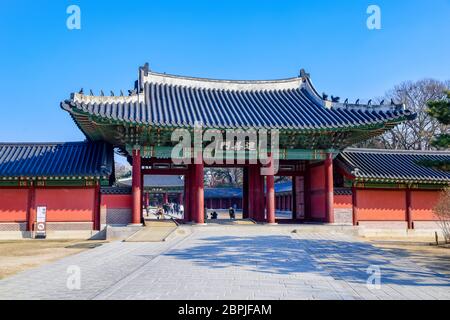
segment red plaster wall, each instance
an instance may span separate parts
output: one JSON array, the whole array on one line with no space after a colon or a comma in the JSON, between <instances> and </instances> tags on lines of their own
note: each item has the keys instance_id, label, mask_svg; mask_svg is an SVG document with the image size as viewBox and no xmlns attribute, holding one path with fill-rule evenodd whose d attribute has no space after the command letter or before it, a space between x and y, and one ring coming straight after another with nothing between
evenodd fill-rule
<instances>
[{"instance_id":1,"label":"red plaster wall","mask_svg":"<svg viewBox=\"0 0 450 320\"><path fill-rule=\"evenodd\" d=\"M47 222L75 222L93 221L95 189L93 188L54 188L44 189L36 188L36 206L47 206Z\"/></svg>"},{"instance_id":2,"label":"red plaster wall","mask_svg":"<svg viewBox=\"0 0 450 320\"><path fill-rule=\"evenodd\" d=\"M356 198L357 207L356 212L358 221L375 221L379 220L388 221L399 221L397 220L405 221L406 217L406 192L403 190L391 190L357 189Z\"/></svg>"},{"instance_id":3,"label":"red plaster wall","mask_svg":"<svg viewBox=\"0 0 450 320\"><path fill-rule=\"evenodd\" d=\"M132 207L132 195L114 194L104 194L106 195L101 195L101 206L106 206L107 208L114 209L131 209Z\"/></svg>"},{"instance_id":4,"label":"red plaster wall","mask_svg":"<svg viewBox=\"0 0 450 320\"><path fill-rule=\"evenodd\" d=\"M352 208L352 195L334 195L334 208Z\"/></svg>"},{"instance_id":5,"label":"red plaster wall","mask_svg":"<svg viewBox=\"0 0 450 320\"><path fill-rule=\"evenodd\" d=\"M0 188L0 222L23 222L27 220L28 189L8 189Z\"/></svg>"},{"instance_id":6,"label":"red plaster wall","mask_svg":"<svg viewBox=\"0 0 450 320\"><path fill-rule=\"evenodd\" d=\"M413 190L411 193L411 208L412 220L437 220L438 218L433 214L433 208L436 204L439 198L441 192L435 190L431 191Z\"/></svg>"}]
</instances>

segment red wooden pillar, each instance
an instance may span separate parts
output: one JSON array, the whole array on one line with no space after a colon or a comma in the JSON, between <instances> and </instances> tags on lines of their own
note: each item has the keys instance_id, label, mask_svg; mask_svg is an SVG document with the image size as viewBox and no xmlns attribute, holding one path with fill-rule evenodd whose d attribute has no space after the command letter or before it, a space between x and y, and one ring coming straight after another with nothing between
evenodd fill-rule
<instances>
[{"instance_id":1,"label":"red wooden pillar","mask_svg":"<svg viewBox=\"0 0 450 320\"><path fill-rule=\"evenodd\" d=\"M259 202L259 216L260 221L265 221L265 210L266 206L265 187L265 176L261 175L261 169L259 166L257 170L258 176L257 174L258 180L258 192L259 198L258 196Z\"/></svg>"},{"instance_id":2,"label":"red wooden pillar","mask_svg":"<svg viewBox=\"0 0 450 320\"><path fill-rule=\"evenodd\" d=\"M133 149L132 160L132 197L133 201L132 214L132 224L141 224L142 208L142 189L141 166L141 156L140 149Z\"/></svg>"},{"instance_id":3,"label":"red wooden pillar","mask_svg":"<svg viewBox=\"0 0 450 320\"><path fill-rule=\"evenodd\" d=\"M311 199L310 195L311 191L311 178L309 162L307 162L305 166L304 179L304 219L307 221L311 219Z\"/></svg>"},{"instance_id":4,"label":"red wooden pillar","mask_svg":"<svg viewBox=\"0 0 450 320\"><path fill-rule=\"evenodd\" d=\"M148 196L148 192L145 192L144 190L143 197L143 204L144 208L148 207L148 202L149 198Z\"/></svg>"},{"instance_id":5,"label":"red wooden pillar","mask_svg":"<svg viewBox=\"0 0 450 320\"><path fill-rule=\"evenodd\" d=\"M413 229L412 213L411 198L411 189L407 188L406 191L406 213L406 217L407 225L408 229Z\"/></svg>"},{"instance_id":6,"label":"red wooden pillar","mask_svg":"<svg viewBox=\"0 0 450 320\"><path fill-rule=\"evenodd\" d=\"M254 177L254 169L253 165L249 165L248 168L248 214L249 218L254 219L255 217L255 203L254 196L255 198L254 189L255 180Z\"/></svg>"},{"instance_id":7,"label":"red wooden pillar","mask_svg":"<svg viewBox=\"0 0 450 320\"><path fill-rule=\"evenodd\" d=\"M178 204L181 205L183 204L183 193L178 193Z\"/></svg>"},{"instance_id":8,"label":"red wooden pillar","mask_svg":"<svg viewBox=\"0 0 450 320\"><path fill-rule=\"evenodd\" d=\"M354 226L358 225L357 208L357 191L356 187L352 187L352 218L353 224Z\"/></svg>"},{"instance_id":9,"label":"red wooden pillar","mask_svg":"<svg viewBox=\"0 0 450 320\"><path fill-rule=\"evenodd\" d=\"M260 170L260 166L254 164L252 174L254 182L253 187L253 195L254 219L258 221L264 221L265 219L264 214L265 204L264 181L264 176L262 176Z\"/></svg>"},{"instance_id":10,"label":"red wooden pillar","mask_svg":"<svg viewBox=\"0 0 450 320\"><path fill-rule=\"evenodd\" d=\"M193 193L193 214L194 222L198 224L204 224L204 166L201 154L199 155L198 161L192 165L193 167Z\"/></svg>"},{"instance_id":11,"label":"red wooden pillar","mask_svg":"<svg viewBox=\"0 0 450 320\"><path fill-rule=\"evenodd\" d=\"M164 192L163 197L163 203L165 204L169 202L168 193L166 192Z\"/></svg>"},{"instance_id":12,"label":"red wooden pillar","mask_svg":"<svg viewBox=\"0 0 450 320\"><path fill-rule=\"evenodd\" d=\"M31 186L28 190L28 212L27 227L27 231L28 231L32 232L36 218L36 210L35 195L35 191L34 182L31 182Z\"/></svg>"},{"instance_id":13,"label":"red wooden pillar","mask_svg":"<svg viewBox=\"0 0 450 320\"><path fill-rule=\"evenodd\" d=\"M94 218L93 229L96 230L100 230L100 196L101 198L100 189L100 182L98 181L96 181L95 193L94 198Z\"/></svg>"},{"instance_id":14,"label":"red wooden pillar","mask_svg":"<svg viewBox=\"0 0 450 320\"><path fill-rule=\"evenodd\" d=\"M245 219L249 218L249 170L247 166L243 168L243 180L242 199L242 209L243 219Z\"/></svg>"},{"instance_id":15,"label":"red wooden pillar","mask_svg":"<svg viewBox=\"0 0 450 320\"><path fill-rule=\"evenodd\" d=\"M274 178L273 174L271 174L266 176L266 186L267 190L266 195L266 206L267 222L272 224L275 223L275 197L274 182Z\"/></svg>"},{"instance_id":16,"label":"red wooden pillar","mask_svg":"<svg viewBox=\"0 0 450 320\"><path fill-rule=\"evenodd\" d=\"M292 176L292 219L296 219L297 217L297 191L298 185L297 176Z\"/></svg>"},{"instance_id":17,"label":"red wooden pillar","mask_svg":"<svg viewBox=\"0 0 450 320\"><path fill-rule=\"evenodd\" d=\"M332 153L327 153L326 158L324 163L325 171L325 210L326 222L330 223L334 223L334 193L333 170L333 157Z\"/></svg>"},{"instance_id":18,"label":"red wooden pillar","mask_svg":"<svg viewBox=\"0 0 450 320\"><path fill-rule=\"evenodd\" d=\"M194 221L195 219L196 210L195 201L195 189L194 191L195 185L195 173L194 166L193 164L189 166L190 176L189 193L190 197L189 204L189 215L190 221Z\"/></svg>"},{"instance_id":19,"label":"red wooden pillar","mask_svg":"<svg viewBox=\"0 0 450 320\"><path fill-rule=\"evenodd\" d=\"M186 221L190 221L191 219L191 214L190 216L191 208L191 165L188 165L188 168L186 173L184 177L184 220Z\"/></svg>"}]
</instances>

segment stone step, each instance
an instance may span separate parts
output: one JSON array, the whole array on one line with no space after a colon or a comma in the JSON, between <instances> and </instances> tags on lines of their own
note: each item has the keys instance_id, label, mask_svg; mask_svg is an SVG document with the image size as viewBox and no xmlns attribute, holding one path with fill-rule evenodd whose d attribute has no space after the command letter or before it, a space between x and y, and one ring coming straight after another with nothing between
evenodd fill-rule
<instances>
[{"instance_id":1,"label":"stone step","mask_svg":"<svg viewBox=\"0 0 450 320\"><path fill-rule=\"evenodd\" d=\"M177 224L174 220L170 219L157 220L153 219L145 219L144 224L145 227L176 227L177 225Z\"/></svg>"},{"instance_id":2,"label":"stone step","mask_svg":"<svg viewBox=\"0 0 450 320\"><path fill-rule=\"evenodd\" d=\"M205 221L208 224L214 224L233 225L252 225L256 222L250 219L237 219L233 220L229 219L209 219Z\"/></svg>"},{"instance_id":3,"label":"stone step","mask_svg":"<svg viewBox=\"0 0 450 320\"><path fill-rule=\"evenodd\" d=\"M349 235L356 236L358 235L358 227L350 225L344 225L322 224L303 224L295 227L293 231L295 233L336 233Z\"/></svg>"},{"instance_id":4,"label":"stone step","mask_svg":"<svg viewBox=\"0 0 450 320\"><path fill-rule=\"evenodd\" d=\"M177 225L174 224L170 226L146 226L123 241L127 242L160 242L164 241L177 229Z\"/></svg>"}]
</instances>

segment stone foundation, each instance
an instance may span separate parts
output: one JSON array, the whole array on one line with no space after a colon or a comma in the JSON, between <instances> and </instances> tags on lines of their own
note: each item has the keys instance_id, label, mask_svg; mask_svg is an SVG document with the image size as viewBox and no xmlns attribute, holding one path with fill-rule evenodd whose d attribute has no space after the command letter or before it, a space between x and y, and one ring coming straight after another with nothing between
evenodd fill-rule
<instances>
[{"instance_id":1,"label":"stone foundation","mask_svg":"<svg viewBox=\"0 0 450 320\"><path fill-rule=\"evenodd\" d=\"M348 224L352 225L353 223L353 212L352 208L335 208L334 211L334 223L337 224Z\"/></svg>"}]
</instances>

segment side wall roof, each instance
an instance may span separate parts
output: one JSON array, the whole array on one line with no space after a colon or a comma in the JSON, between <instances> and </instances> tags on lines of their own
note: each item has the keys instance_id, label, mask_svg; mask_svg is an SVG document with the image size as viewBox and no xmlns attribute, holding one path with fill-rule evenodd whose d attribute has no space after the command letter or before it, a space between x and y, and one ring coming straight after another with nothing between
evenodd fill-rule
<instances>
[{"instance_id":1,"label":"side wall roof","mask_svg":"<svg viewBox=\"0 0 450 320\"><path fill-rule=\"evenodd\" d=\"M450 152L428 151L383 150L377 149L367 149L347 148L337 157L336 161L339 166L357 181L365 181L395 183L420 183L443 184L450 184L450 173L425 164L440 161L450 162Z\"/></svg>"},{"instance_id":2,"label":"side wall roof","mask_svg":"<svg viewBox=\"0 0 450 320\"><path fill-rule=\"evenodd\" d=\"M99 177L108 178L113 172L113 165L114 161L112 148L109 144L102 142L66 142L62 143L0 143L0 178L11 177Z\"/></svg>"}]
</instances>

